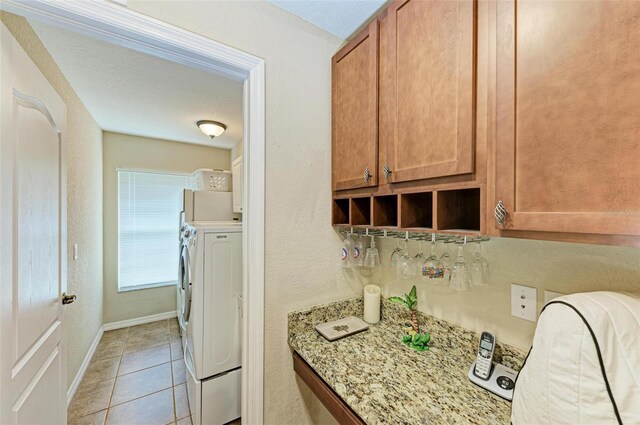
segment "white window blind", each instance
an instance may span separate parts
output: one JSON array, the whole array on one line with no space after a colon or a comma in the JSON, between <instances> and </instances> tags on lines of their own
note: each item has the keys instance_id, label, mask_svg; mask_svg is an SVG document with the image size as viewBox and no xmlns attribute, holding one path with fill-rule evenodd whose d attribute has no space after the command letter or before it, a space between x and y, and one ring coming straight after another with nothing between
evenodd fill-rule
<instances>
[{"instance_id":1,"label":"white window blind","mask_svg":"<svg viewBox=\"0 0 640 425\"><path fill-rule=\"evenodd\" d=\"M165 285L176 284L178 279L179 231L179 215L182 205L182 190L193 186L190 176L184 175L118 170L118 197L119 201L118 232L118 288L122 291L132 290Z\"/></svg>"}]
</instances>

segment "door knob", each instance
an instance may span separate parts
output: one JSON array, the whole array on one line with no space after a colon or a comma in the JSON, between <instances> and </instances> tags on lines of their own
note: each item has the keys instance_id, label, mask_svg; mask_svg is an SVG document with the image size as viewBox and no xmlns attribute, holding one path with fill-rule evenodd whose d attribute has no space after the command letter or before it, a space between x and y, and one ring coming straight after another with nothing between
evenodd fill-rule
<instances>
[{"instance_id":1,"label":"door knob","mask_svg":"<svg viewBox=\"0 0 640 425\"><path fill-rule=\"evenodd\" d=\"M65 305L73 303L76 300L77 296L73 294L62 293L62 304Z\"/></svg>"}]
</instances>

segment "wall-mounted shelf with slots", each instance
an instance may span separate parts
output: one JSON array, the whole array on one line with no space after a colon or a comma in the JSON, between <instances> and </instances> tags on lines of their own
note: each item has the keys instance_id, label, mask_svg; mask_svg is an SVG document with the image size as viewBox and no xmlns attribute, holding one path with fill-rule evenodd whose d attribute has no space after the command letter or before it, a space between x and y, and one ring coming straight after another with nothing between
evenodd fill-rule
<instances>
[{"instance_id":1,"label":"wall-mounted shelf with slots","mask_svg":"<svg viewBox=\"0 0 640 425\"><path fill-rule=\"evenodd\" d=\"M480 232L481 215L480 188L469 188L467 189L445 190L437 191L437 229L440 231L448 231L460 233L471 233Z\"/></svg>"},{"instance_id":2,"label":"wall-mounted shelf with slots","mask_svg":"<svg viewBox=\"0 0 640 425\"><path fill-rule=\"evenodd\" d=\"M350 199L350 224L353 226L371 226L371 196L365 197L358 197Z\"/></svg>"},{"instance_id":3,"label":"wall-mounted shelf with slots","mask_svg":"<svg viewBox=\"0 0 640 425\"><path fill-rule=\"evenodd\" d=\"M400 195L400 228L404 229L421 230L429 231L433 229L433 192L404 193Z\"/></svg>"},{"instance_id":4,"label":"wall-mounted shelf with slots","mask_svg":"<svg viewBox=\"0 0 640 425\"><path fill-rule=\"evenodd\" d=\"M339 226L366 227L372 229L406 230L413 232L436 232L466 235L479 235L482 228L481 187L475 187L457 189L435 190L391 194L355 195L351 197L334 198L332 209L332 225Z\"/></svg>"},{"instance_id":5,"label":"wall-mounted shelf with slots","mask_svg":"<svg viewBox=\"0 0 640 425\"><path fill-rule=\"evenodd\" d=\"M350 225L350 213L349 215L350 208L349 206L350 202L350 198L339 198L333 199L332 212L332 225Z\"/></svg>"},{"instance_id":6,"label":"wall-mounted shelf with slots","mask_svg":"<svg viewBox=\"0 0 640 425\"><path fill-rule=\"evenodd\" d=\"M381 196L373 196L373 218L372 223L374 227L385 228L398 228L398 195L383 195Z\"/></svg>"}]
</instances>

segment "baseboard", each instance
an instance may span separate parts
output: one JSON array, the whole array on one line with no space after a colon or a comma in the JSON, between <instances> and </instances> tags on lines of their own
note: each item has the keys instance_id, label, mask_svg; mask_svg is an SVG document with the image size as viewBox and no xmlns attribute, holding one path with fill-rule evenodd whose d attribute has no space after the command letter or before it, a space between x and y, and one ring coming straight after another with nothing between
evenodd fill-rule
<instances>
[{"instance_id":1,"label":"baseboard","mask_svg":"<svg viewBox=\"0 0 640 425\"><path fill-rule=\"evenodd\" d=\"M152 322L177 317L177 311L171 311L167 312L126 320L105 324L100 328L91 345L77 373L67 391L67 407L69 406L88 368L92 358L105 331L113 330Z\"/></svg>"},{"instance_id":2,"label":"baseboard","mask_svg":"<svg viewBox=\"0 0 640 425\"><path fill-rule=\"evenodd\" d=\"M99 330L90 347L82 363L80 368L77 373L67 391L67 407L69 406L87 370L93 356L101 339L104 332L104 327L102 326Z\"/></svg>"},{"instance_id":3,"label":"baseboard","mask_svg":"<svg viewBox=\"0 0 640 425\"><path fill-rule=\"evenodd\" d=\"M177 311L171 311L167 312L126 320L104 324L104 331L108 331L148 323L161 320L166 319L177 317Z\"/></svg>"}]
</instances>

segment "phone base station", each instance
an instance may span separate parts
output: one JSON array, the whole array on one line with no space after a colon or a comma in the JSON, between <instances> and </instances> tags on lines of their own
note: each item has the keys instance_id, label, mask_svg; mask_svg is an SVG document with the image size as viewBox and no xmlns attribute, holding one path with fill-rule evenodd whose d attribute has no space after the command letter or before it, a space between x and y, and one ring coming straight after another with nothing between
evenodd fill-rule
<instances>
[{"instance_id":1,"label":"phone base station","mask_svg":"<svg viewBox=\"0 0 640 425\"><path fill-rule=\"evenodd\" d=\"M476 362L474 361L468 372L468 377L470 381L479 386L509 401L511 401L513 397L513 392L517 375L516 371L505 366L504 365L493 362L490 376L486 380L479 377L474 373Z\"/></svg>"}]
</instances>

